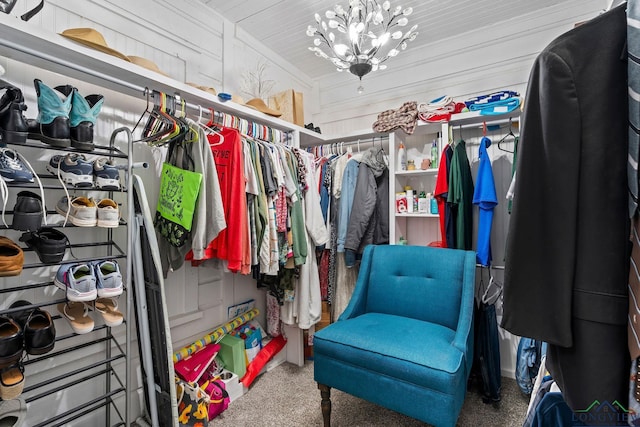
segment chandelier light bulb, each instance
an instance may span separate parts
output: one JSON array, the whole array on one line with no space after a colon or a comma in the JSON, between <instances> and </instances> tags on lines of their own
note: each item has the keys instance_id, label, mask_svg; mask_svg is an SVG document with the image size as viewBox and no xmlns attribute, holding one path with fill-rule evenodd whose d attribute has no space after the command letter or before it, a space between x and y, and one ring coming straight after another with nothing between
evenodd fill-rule
<instances>
[{"instance_id":1,"label":"chandelier light bulb","mask_svg":"<svg viewBox=\"0 0 640 427\"><path fill-rule=\"evenodd\" d=\"M413 25L409 31L401 29L409 24L408 16L413 13L413 8L409 7L404 9L400 6L392 7L390 0L380 3L376 0L348 0L346 7L339 4L321 14L314 13L315 24L307 27L306 34L313 39L313 47L309 48L315 54L332 62L338 71L347 70L360 78L372 71L383 70L387 67L385 62L407 48L408 42L415 40L417 25Z\"/></svg>"}]
</instances>

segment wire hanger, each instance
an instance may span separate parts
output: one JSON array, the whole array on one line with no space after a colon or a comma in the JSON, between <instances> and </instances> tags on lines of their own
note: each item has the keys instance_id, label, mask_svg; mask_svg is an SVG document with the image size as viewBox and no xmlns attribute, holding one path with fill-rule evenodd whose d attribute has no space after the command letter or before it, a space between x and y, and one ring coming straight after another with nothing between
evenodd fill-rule
<instances>
[{"instance_id":1,"label":"wire hanger","mask_svg":"<svg viewBox=\"0 0 640 427\"><path fill-rule=\"evenodd\" d=\"M148 114L152 111L149 109L150 103L150 91L148 87L145 87L144 92L144 93L146 97L146 106L144 110L135 125L132 131L132 133L135 131L141 122L145 115L146 114Z\"/></svg>"},{"instance_id":2,"label":"wire hanger","mask_svg":"<svg viewBox=\"0 0 640 427\"><path fill-rule=\"evenodd\" d=\"M512 150L508 150L504 148L501 147L501 143L505 143L508 142L508 138L513 138L513 142L515 141L517 137L516 136L513 132L512 127L512 118L509 118L509 132L502 138L497 142L497 146L499 150L504 151L510 153L514 153L514 151Z\"/></svg>"},{"instance_id":3,"label":"wire hanger","mask_svg":"<svg viewBox=\"0 0 640 427\"><path fill-rule=\"evenodd\" d=\"M497 299L501 297L503 291L503 287L502 283L498 282L494 277L491 265L489 265L489 270L490 278L489 283L483 294L481 299L482 303L487 304L494 304L497 300ZM489 292L493 286L495 288L494 292L490 294Z\"/></svg>"}]
</instances>

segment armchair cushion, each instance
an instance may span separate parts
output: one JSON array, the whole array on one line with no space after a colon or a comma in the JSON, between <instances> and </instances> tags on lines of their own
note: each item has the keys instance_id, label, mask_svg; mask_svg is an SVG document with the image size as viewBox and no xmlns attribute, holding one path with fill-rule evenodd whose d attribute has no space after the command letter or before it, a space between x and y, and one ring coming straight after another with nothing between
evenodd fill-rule
<instances>
[{"instance_id":1,"label":"armchair cushion","mask_svg":"<svg viewBox=\"0 0 640 427\"><path fill-rule=\"evenodd\" d=\"M426 387L447 394L453 394L460 386L459 382L464 379L460 374L464 369L464 354L451 344L456 332L438 324L392 315L377 313L367 313L356 318L338 322L332 325L330 331L326 328L317 332L314 338L314 351L322 353L323 357L335 359L334 361L364 368L382 376L390 377L422 387ZM321 382L320 373L316 373L316 380Z\"/></svg>"}]
</instances>

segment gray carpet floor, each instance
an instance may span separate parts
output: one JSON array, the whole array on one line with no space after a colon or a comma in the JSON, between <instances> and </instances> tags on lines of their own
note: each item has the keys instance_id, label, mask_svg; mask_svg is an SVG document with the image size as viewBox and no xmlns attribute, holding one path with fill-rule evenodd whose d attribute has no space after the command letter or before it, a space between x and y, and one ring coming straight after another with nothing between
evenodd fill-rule
<instances>
[{"instance_id":1,"label":"gray carpet floor","mask_svg":"<svg viewBox=\"0 0 640 427\"><path fill-rule=\"evenodd\" d=\"M209 427L243 427L247 426L264 427L290 427L323 426L320 404L320 393L313 379L313 362L307 361L303 367L285 363L258 377L244 395L232 402L226 411L210 422ZM468 392L456 426L462 427L504 427L521 426L527 410L528 400L520 391L514 379L502 378L502 400L495 404L484 404L478 392L472 388ZM426 424L344 393L338 390L332 389L331 394L332 408L331 427L386 427L390 426L425 427Z\"/></svg>"}]
</instances>

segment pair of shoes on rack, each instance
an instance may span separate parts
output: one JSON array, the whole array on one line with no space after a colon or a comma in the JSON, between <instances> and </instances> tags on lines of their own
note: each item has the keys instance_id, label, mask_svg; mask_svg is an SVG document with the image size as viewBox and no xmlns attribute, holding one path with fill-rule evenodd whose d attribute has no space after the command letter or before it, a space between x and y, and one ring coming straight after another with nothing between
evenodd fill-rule
<instances>
[{"instance_id":1,"label":"pair of shoes on rack","mask_svg":"<svg viewBox=\"0 0 640 427\"><path fill-rule=\"evenodd\" d=\"M62 182L66 184L70 184L76 187L90 187L94 186L102 190L120 190L120 178L119 171L116 167L113 161L105 157L99 157L92 162L87 160L86 155L75 153L71 153L64 155L57 154L51 157L46 167L49 172L59 177Z\"/></svg>"},{"instance_id":2,"label":"pair of shoes on rack","mask_svg":"<svg viewBox=\"0 0 640 427\"><path fill-rule=\"evenodd\" d=\"M105 324L110 327L116 327L123 323L124 316L118 309L117 298L102 297L90 302L77 302L69 301L65 303L58 304L57 308L60 313L69 323L74 332L78 334L85 334L91 332L95 326L95 322L89 314L89 310L91 309L99 313L102 317Z\"/></svg>"},{"instance_id":3,"label":"pair of shoes on rack","mask_svg":"<svg viewBox=\"0 0 640 427\"><path fill-rule=\"evenodd\" d=\"M79 227L90 227L95 226L107 228L111 228L118 227L120 218L119 207L117 203L111 199L105 198L97 202L93 199L82 196L76 197L70 200L67 196L63 196L56 205L56 212L65 217L65 225L68 219L73 224Z\"/></svg>"},{"instance_id":4,"label":"pair of shoes on rack","mask_svg":"<svg viewBox=\"0 0 640 427\"><path fill-rule=\"evenodd\" d=\"M34 84L37 96L37 101L39 112L37 119L27 119L28 138L36 139L55 147L67 147L71 146L84 151L90 151L94 149L94 127L99 113L104 102L104 95L94 94L84 97L78 93L78 89L70 85L62 85L51 88L38 79L34 79Z\"/></svg>"},{"instance_id":5,"label":"pair of shoes on rack","mask_svg":"<svg viewBox=\"0 0 640 427\"><path fill-rule=\"evenodd\" d=\"M102 260L91 263L63 265L58 270L54 282L58 287L66 290L67 302L58 305L58 312L67 319L76 334L86 334L93 330L95 322L89 315L90 308L99 313L102 317L105 324L110 327L121 325L125 316L118 310L117 297L123 293L123 283L118 264L115 260Z\"/></svg>"},{"instance_id":6,"label":"pair of shoes on rack","mask_svg":"<svg viewBox=\"0 0 640 427\"><path fill-rule=\"evenodd\" d=\"M50 313L36 305L26 300L18 300L9 306L10 313L8 315L19 327L23 334L23 348L26 353L32 355L40 355L48 353L54 348L56 332L54 324Z\"/></svg>"},{"instance_id":7,"label":"pair of shoes on rack","mask_svg":"<svg viewBox=\"0 0 640 427\"><path fill-rule=\"evenodd\" d=\"M67 299L72 302L84 302L96 300L96 298L109 298L121 295L123 292L123 286L122 277L118 263L114 260L99 260L94 262L65 264L60 266L57 272L54 280L54 284L65 291Z\"/></svg>"},{"instance_id":8,"label":"pair of shoes on rack","mask_svg":"<svg viewBox=\"0 0 640 427\"><path fill-rule=\"evenodd\" d=\"M66 250L70 243L67 236L57 229L50 227L43 227L36 231L23 233L19 240L24 243L35 252L42 263L51 264L58 264L63 260Z\"/></svg>"}]
</instances>

